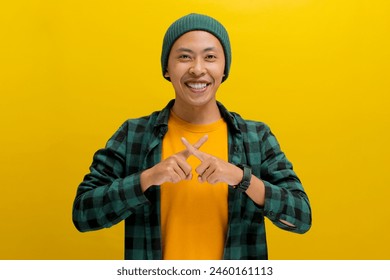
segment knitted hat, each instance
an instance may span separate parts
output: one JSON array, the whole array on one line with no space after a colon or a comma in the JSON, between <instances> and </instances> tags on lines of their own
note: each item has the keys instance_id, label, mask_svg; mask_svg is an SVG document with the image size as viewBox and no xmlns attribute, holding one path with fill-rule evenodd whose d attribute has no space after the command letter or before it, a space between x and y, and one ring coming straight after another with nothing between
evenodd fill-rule
<instances>
[{"instance_id":1,"label":"knitted hat","mask_svg":"<svg viewBox=\"0 0 390 280\"><path fill-rule=\"evenodd\" d=\"M231 54L231 49L228 34L226 30L223 25L216 20L208 16L199 14L192 13L181 18L175 21L168 29L164 37L162 49L161 60L162 70L164 78L170 81L169 77L164 76L167 70L169 54L174 43L179 37L188 32L198 30L209 32L217 38L218 38L223 48L225 57L225 68L224 72L225 76L223 77L222 82L226 80L228 76L230 68L232 55Z\"/></svg>"}]
</instances>

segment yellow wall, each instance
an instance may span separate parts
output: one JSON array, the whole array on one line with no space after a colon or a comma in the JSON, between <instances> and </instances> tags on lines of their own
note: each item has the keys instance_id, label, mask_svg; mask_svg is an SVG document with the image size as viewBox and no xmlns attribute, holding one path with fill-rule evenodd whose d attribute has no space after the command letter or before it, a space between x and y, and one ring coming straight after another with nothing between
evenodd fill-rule
<instances>
[{"instance_id":1,"label":"yellow wall","mask_svg":"<svg viewBox=\"0 0 390 280\"><path fill-rule=\"evenodd\" d=\"M173 95L171 85L162 78L159 60L162 38L167 27L176 18L193 11L212 15L224 23L230 33L233 50L233 62L230 76L220 89L219 98L229 109L239 112L246 118L261 120L270 125L301 178L311 199L314 223L311 231L303 236L281 231L268 223L268 238L271 259L390 259L389 216L390 100L390 5L388 0L282 0L137 1L106 1L96 0L40 1L1 1L0 8L0 145L1 149L0 164L0 259L123 259L123 224L106 230L82 234L77 232L71 223L71 208L77 186L87 171L93 154L127 118L137 117L162 108Z\"/></svg>"}]
</instances>

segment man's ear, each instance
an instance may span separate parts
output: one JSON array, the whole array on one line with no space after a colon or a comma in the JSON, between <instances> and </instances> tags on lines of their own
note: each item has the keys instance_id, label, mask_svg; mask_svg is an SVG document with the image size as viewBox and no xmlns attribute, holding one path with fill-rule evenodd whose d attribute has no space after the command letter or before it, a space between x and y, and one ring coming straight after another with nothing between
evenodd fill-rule
<instances>
[{"instance_id":1,"label":"man's ear","mask_svg":"<svg viewBox=\"0 0 390 280\"><path fill-rule=\"evenodd\" d=\"M169 78L170 76L167 70L164 75L165 78Z\"/></svg>"}]
</instances>

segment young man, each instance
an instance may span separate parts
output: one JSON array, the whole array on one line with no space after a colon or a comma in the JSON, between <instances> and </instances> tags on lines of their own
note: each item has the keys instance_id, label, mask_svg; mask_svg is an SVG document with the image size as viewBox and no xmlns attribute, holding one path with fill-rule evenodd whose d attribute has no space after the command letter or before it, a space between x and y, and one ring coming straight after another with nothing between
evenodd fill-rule
<instances>
[{"instance_id":1,"label":"young man","mask_svg":"<svg viewBox=\"0 0 390 280\"><path fill-rule=\"evenodd\" d=\"M78 188L73 209L73 220L77 229L83 232L110 227L125 219L125 259L268 259L264 218L269 218L277 227L300 234L308 231L311 225L311 212L309 202L301 184L271 131L264 123L244 120L238 114L230 112L216 100L216 93L221 83L227 79L231 62L230 42L226 30L218 21L205 15L189 14L173 23L166 32L164 39L161 60L163 76L172 83L176 96L165 108L146 117L126 121L108 142L105 148L96 152L90 170Z\"/></svg>"}]
</instances>

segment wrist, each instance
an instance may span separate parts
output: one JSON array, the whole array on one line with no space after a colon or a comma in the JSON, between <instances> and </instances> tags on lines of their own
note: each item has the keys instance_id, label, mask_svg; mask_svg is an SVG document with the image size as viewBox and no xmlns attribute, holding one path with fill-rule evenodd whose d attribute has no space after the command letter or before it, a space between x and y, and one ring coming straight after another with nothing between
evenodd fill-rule
<instances>
[{"instance_id":1,"label":"wrist","mask_svg":"<svg viewBox=\"0 0 390 280\"><path fill-rule=\"evenodd\" d=\"M141 190L144 192L151 186L149 173L148 170L143 171L140 175L140 180Z\"/></svg>"},{"instance_id":2,"label":"wrist","mask_svg":"<svg viewBox=\"0 0 390 280\"><path fill-rule=\"evenodd\" d=\"M235 190L236 189L241 192L247 192L245 191L249 188L252 176L252 171L251 167L248 166L243 164L238 164L237 167L241 169L243 174L241 181L235 186Z\"/></svg>"}]
</instances>

